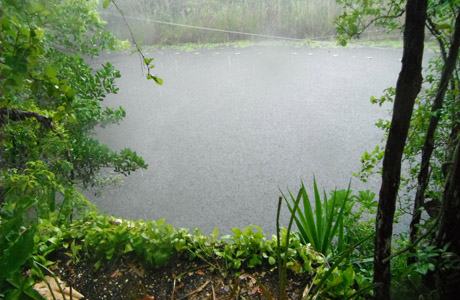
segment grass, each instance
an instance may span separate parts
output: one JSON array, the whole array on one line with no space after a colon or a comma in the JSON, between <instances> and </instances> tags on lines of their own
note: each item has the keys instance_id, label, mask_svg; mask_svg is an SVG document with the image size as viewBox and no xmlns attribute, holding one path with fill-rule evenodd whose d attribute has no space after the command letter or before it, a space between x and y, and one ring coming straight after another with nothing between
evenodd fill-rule
<instances>
[{"instance_id":1,"label":"grass","mask_svg":"<svg viewBox=\"0 0 460 300\"><path fill-rule=\"evenodd\" d=\"M245 40L239 40L241 41L218 43L185 43L173 45L147 45L142 47L143 51L166 50L174 50L186 52L191 52L204 49L216 49L228 47L235 48L264 47L283 47L306 48L314 48L318 49L325 48L337 48L341 47L335 40L321 41L306 41L299 42L272 40L259 41ZM393 49L398 49L402 48L402 42L389 39L388 40L374 41L361 39L363 40L353 41L347 44L346 48L377 47ZM437 45L433 43L427 44L427 48L437 50ZM133 49L123 49L119 50L130 54Z\"/></svg>"},{"instance_id":2,"label":"grass","mask_svg":"<svg viewBox=\"0 0 460 300\"><path fill-rule=\"evenodd\" d=\"M335 0L313 0L309 1L297 0L253 0L213 1L203 0L187 1L183 0L171 1L153 1L127 0L119 3L131 23L135 36L143 40L145 44L153 44L170 45L186 43L221 43L238 41L249 37L240 34L210 31L158 23L153 21L160 21L225 30L303 39L308 38L322 38L335 35L334 19L340 12L340 8ZM125 28L121 26L116 13L108 9L102 11L108 21L107 30L114 32L120 39L127 39L127 34Z\"/></svg>"}]
</instances>

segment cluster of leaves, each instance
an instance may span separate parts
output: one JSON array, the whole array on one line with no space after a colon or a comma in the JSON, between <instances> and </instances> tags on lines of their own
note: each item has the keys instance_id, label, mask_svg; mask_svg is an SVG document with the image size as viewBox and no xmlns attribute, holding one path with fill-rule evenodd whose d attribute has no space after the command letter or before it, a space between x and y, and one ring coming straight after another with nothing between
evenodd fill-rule
<instances>
[{"instance_id":1,"label":"cluster of leaves","mask_svg":"<svg viewBox=\"0 0 460 300\"><path fill-rule=\"evenodd\" d=\"M354 195L350 189L332 191L329 198L324 190L322 201L315 179L313 184L314 194L314 210L303 182L296 198L289 190L289 198L283 194L284 199L296 223L298 231L294 235L303 245L310 245L325 256L330 261L337 264L337 276L328 279L328 286L340 285L340 289L336 289L343 294L335 294L340 297L349 296L357 292L353 287L359 287L359 291L368 291L371 286L372 269L369 263L372 259L373 251L372 239L374 231L375 221L371 216L375 214L377 203L374 192L368 191L360 191Z\"/></svg>"},{"instance_id":2,"label":"cluster of leaves","mask_svg":"<svg viewBox=\"0 0 460 300\"><path fill-rule=\"evenodd\" d=\"M95 55L102 49L113 49L116 45L115 39L103 31L103 23L98 17L94 1L60 2L46 1L6 1L2 6L2 33L2 58L0 66L1 81L0 100L3 108L1 133L2 141L0 151L2 155L2 166L22 172L28 161L43 161L52 171L71 184L81 182L86 185L93 183L102 167L113 167L117 173L127 174L140 167L145 168L146 164L133 152L126 148L118 155L92 138L92 130L97 126L120 121L126 115L122 108L114 109L102 107L101 102L107 93L116 93L115 80L121 76L110 63L103 65L101 70L94 72L82 58L83 54ZM19 115L21 111L34 112L43 117L47 122L42 122L37 118L22 118L18 116L16 121L12 116ZM75 23L62 22L64 16L69 16ZM69 54L66 50L76 52Z\"/></svg>"},{"instance_id":3,"label":"cluster of leaves","mask_svg":"<svg viewBox=\"0 0 460 300\"><path fill-rule=\"evenodd\" d=\"M387 31L389 33L394 30L401 28L403 22L401 18L405 11L405 0L399 0L375 1L361 0L338 0L337 2L342 6L343 10L342 14L337 17L335 21L338 38L337 39L340 45L345 46L350 38L359 38L367 29L371 28L384 27Z\"/></svg>"},{"instance_id":4,"label":"cluster of leaves","mask_svg":"<svg viewBox=\"0 0 460 300\"><path fill-rule=\"evenodd\" d=\"M0 277L0 295L14 299L23 293L33 294L30 289L30 280L22 277L21 266L26 265L37 270L36 243L42 233L37 228L39 220L48 220L58 227L70 224L72 217L78 214L80 209L87 209L87 203L77 191L76 187L96 184L102 168L112 168L116 173L127 174L139 168L147 167L143 160L128 148L116 153L92 137L94 127L120 121L125 115L123 108L103 108L102 103L107 93L117 93L115 81L121 74L109 63L102 65L100 69L95 71L84 60L83 55L95 56L102 50L113 49L125 45L103 30L104 24L97 11L99 1L93 0L27 0L23 1L5 0L0 3L0 104L0 267L2 271Z\"/></svg>"}]
</instances>

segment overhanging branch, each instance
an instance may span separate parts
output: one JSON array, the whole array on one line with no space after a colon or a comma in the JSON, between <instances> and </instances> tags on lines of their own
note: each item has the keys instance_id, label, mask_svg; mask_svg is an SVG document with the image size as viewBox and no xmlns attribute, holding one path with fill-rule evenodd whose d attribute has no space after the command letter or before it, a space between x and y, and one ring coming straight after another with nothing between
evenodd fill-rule
<instances>
[{"instance_id":1,"label":"overhanging branch","mask_svg":"<svg viewBox=\"0 0 460 300\"><path fill-rule=\"evenodd\" d=\"M0 108L0 126L7 123L7 120L16 121L23 121L27 119L34 118L40 123L52 130L54 130L54 127L52 123L52 118L48 117L45 116L35 112L29 111L25 111L17 109L4 108Z\"/></svg>"}]
</instances>

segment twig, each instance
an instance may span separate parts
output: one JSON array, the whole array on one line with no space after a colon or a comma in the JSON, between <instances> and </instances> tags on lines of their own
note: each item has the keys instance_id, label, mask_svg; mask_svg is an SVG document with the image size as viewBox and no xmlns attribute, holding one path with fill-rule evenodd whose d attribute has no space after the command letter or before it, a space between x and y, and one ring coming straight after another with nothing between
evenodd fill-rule
<instances>
[{"instance_id":1,"label":"twig","mask_svg":"<svg viewBox=\"0 0 460 300\"><path fill-rule=\"evenodd\" d=\"M176 276L173 275L174 278L173 283L173 289L171 297L171 300L174 300L175 295L176 281L176 280L181 278L183 276L191 272L194 272L201 269L206 268L211 268L212 266L203 265L186 271Z\"/></svg>"},{"instance_id":2,"label":"twig","mask_svg":"<svg viewBox=\"0 0 460 300\"><path fill-rule=\"evenodd\" d=\"M231 300L235 294L235 292L239 284L240 280L240 278L238 277L233 285L232 291L231 292L228 298L228 300Z\"/></svg>"},{"instance_id":3,"label":"twig","mask_svg":"<svg viewBox=\"0 0 460 300\"><path fill-rule=\"evenodd\" d=\"M150 71L153 66L149 66L149 65L152 60L151 58L146 58L142 51L142 50L138 43L136 42L134 34L123 12L116 3L115 0L110 0L114 5L120 14L123 20L126 25L132 40L132 41L136 48L136 50L139 54L141 56L143 65L145 65L147 72L147 78L149 79L153 79L158 85L162 85L162 79L161 79L156 76L151 74Z\"/></svg>"},{"instance_id":4,"label":"twig","mask_svg":"<svg viewBox=\"0 0 460 300\"><path fill-rule=\"evenodd\" d=\"M171 297L171 298L169 299L174 300L175 293L176 283L176 276L172 276L174 277L173 283L173 287Z\"/></svg>"},{"instance_id":5,"label":"twig","mask_svg":"<svg viewBox=\"0 0 460 300\"><path fill-rule=\"evenodd\" d=\"M200 287L184 296L178 299L179 300L187 298L194 294L201 292L211 281L209 278L205 283L203 283Z\"/></svg>"},{"instance_id":6,"label":"twig","mask_svg":"<svg viewBox=\"0 0 460 300\"><path fill-rule=\"evenodd\" d=\"M393 258L414 248L418 243L432 232L436 227L439 221L439 214L438 216L433 224L425 233L415 240L415 241L404 248L394 253L383 260L382 259L382 263L386 263L387 262Z\"/></svg>"}]
</instances>

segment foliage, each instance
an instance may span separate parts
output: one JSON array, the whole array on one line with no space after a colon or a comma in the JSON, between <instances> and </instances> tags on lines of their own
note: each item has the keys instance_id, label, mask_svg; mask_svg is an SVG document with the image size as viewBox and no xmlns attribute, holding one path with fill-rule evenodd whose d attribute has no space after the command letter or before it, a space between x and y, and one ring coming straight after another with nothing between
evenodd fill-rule
<instances>
[{"instance_id":1,"label":"foliage","mask_svg":"<svg viewBox=\"0 0 460 300\"><path fill-rule=\"evenodd\" d=\"M99 17L96 0L68 0L60 1L31 0L19 1L7 0L0 2L0 115L0 265L2 270L0 278L0 289L5 297L18 298L25 293L37 299L31 290L32 278L23 278L20 266L27 266L40 275L38 264L46 265L46 259L37 255L37 242L41 237L42 232L38 230L39 222L50 222L57 228L67 225L87 207L87 202L77 191L77 185L84 186L98 184L101 168L111 168L118 174L127 174L139 168L148 167L133 150L124 149L116 153L93 138L93 130L96 126L119 122L126 114L123 108L114 109L101 105L106 94L118 92L114 82L121 74L109 63L103 64L99 70L95 70L86 63L84 57L99 55L100 51L111 50L124 45L103 29L105 23Z\"/></svg>"},{"instance_id":2,"label":"foliage","mask_svg":"<svg viewBox=\"0 0 460 300\"><path fill-rule=\"evenodd\" d=\"M335 21L339 44L345 46L350 38L359 38L364 32L370 28L384 27L388 33L402 27L402 21L401 17L405 10L405 1L401 0L371 1L363 0L336 0L343 7L343 12L337 17Z\"/></svg>"},{"instance_id":3,"label":"foliage","mask_svg":"<svg viewBox=\"0 0 460 300\"><path fill-rule=\"evenodd\" d=\"M289 191L290 200L283 194L284 199L297 225L299 232L296 236L301 243L312 246L312 248L327 256L334 263L329 271L322 275L322 280L315 281L316 285L309 288L309 294L313 297L327 291L331 293L336 297L348 297L356 293L367 293L372 287L372 270L369 264L373 254L373 247L372 240L375 223L374 219L368 217L374 214L377 206L374 193L369 191L359 191L357 195L353 195L351 189L332 191L329 199L324 191L322 202L315 179L313 185L315 197L315 208L314 212L303 182L296 199ZM303 210L295 205L301 201L303 205ZM328 291L333 286L337 286L335 292ZM323 290L322 285L327 283L327 287ZM358 286L358 290L353 289L352 286Z\"/></svg>"},{"instance_id":4,"label":"foliage","mask_svg":"<svg viewBox=\"0 0 460 300\"><path fill-rule=\"evenodd\" d=\"M217 229L208 237L196 229L192 235L186 229L176 229L160 220L156 222L140 220L136 222L116 218L99 213L96 209L92 209L68 225L58 226L46 219L40 220L40 239L36 241L38 253L35 257L46 264L46 256L58 249L65 248L67 254L77 263L84 254L86 260L90 259L94 260L94 267L98 268L104 260L116 260L121 258L125 255L134 254L143 262L152 265L160 265L179 255L186 255L191 259L198 258L209 263L212 268L220 268L221 272L251 268L267 263L275 269L277 265L277 241L275 237L268 241L258 226L250 226L242 230L234 227L233 234L220 237ZM330 267L324 255L313 250L310 245L305 245L295 236L290 236L288 246L284 245L287 237L287 230L283 228L281 232L282 249L287 249L282 258L289 270L298 273L306 272L311 274L312 279L309 285L316 288L315 295L332 296L336 297L349 296L356 293L357 277L351 265L345 256Z\"/></svg>"},{"instance_id":5,"label":"foliage","mask_svg":"<svg viewBox=\"0 0 460 300\"><path fill-rule=\"evenodd\" d=\"M314 180L315 208L314 213L307 193L303 182L296 199L289 190L291 204L287 198L283 193L283 197L291 213L294 214L294 219L300 234L301 241L305 244L310 243L314 249L325 255L331 254L334 249L338 253L345 251L344 236L344 215L346 206L349 199L349 192L343 193L333 193L332 198L328 200L325 191L323 197L323 202L321 202L321 198L317 187L316 180ZM294 203L302 198L303 211L298 207L295 209ZM332 243L337 237L336 246L332 249Z\"/></svg>"},{"instance_id":6,"label":"foliage","mask_svg":"<svg viewBox=\"0 0 460 300\"><path fill-rule=\"evenodd\" d=\"M432 1L429 7L429 24L427 28L436 29L435 36L439 43L440 55L434 56L427 67L427 74L424 79L424 90L416 100L407 142L405 147L403 160L408 166L403 174L401 197L403 204L399 207L406 208L410 203L414 189L417 185L417 178L420 167L420 158L430 118L433 114L431 110L434 97L439 86L439 82L444 62L443 56L446 52L453 26L454 19L452 13L451 4L445 1L442 5L437 1ZM458 114L459 110L458 91L459 81L458 74L454 74L444 99L444 105L442 109L436 112L440 117L436 133L435 148L430 164L430 179L426 195L426 199L440 199L445 184L446 168L453 150L453 145L458 133ZM361 170L356 175L365 182L369 176L380 173L379 167L383 158L385 148L377 145L371 153L364 152L361 160L362 164ZM395 88L388 88L380 98L371 97L371 102L381 106L385 103L394 102ZM391 124L388 120L380 119L375 125L387 135ZM393 9L399 11L403 2L391 1ZM348 38L356 36L352 31L347 31ZM340 18L346 19L351 22L344 13ZM379 24L391 29L386 23ZM360 10L353 10L357 15ZM392 20L388 16L383 19ZM381 5L376 2L371 5ZM374 13L374 17L379 15Z\"/></svg>"},{"instance_id":7,"label":"foliage","mask_svg":"<svg viewBox=\"0 0 460 300\"><path fill-rule=\"evenodd\" d=\"M70 213L86 205L83 199L73 188L67 188L59 182L54 173L50 172L41 161L27 163L27 169L20 175L15 169L2 170L1 176L2 180L1 184L7 200L3 205L0 218L0 264L2 271L0 278L0 290L5 291L6 297L18 297L23 293L39 299L32 288L34 281L30 278L23 278L20 266L26 265L37 270L36 260L31 257L37 253L37 238L42 234L38 229L38 218L53 219L55 224L65 225L70 222ZM56 198L56 193L60 194L60 204Z\"/></svg>"},{"instance_id":8,"label":"foliage","mask_svg":"<svg viewBox=\"0 0 460 300\"><path fill-rule=\"evenodd\" d=\"M332 258L334 264L322 272L318 272L319 280L314 280L306 287L303 295L303 299L315 299L326 294L341 298L353 298L365 293L372 288L372 284L368 283L365 278L356 274L353 266L347 261L343 262L355 251L354 245L345 250L339 249L338 255ZM351 191L333 191L331 199L342 199L342 205L336 205L334 201L328 206L326 194L324 205L330 212L335 213L340 210L339 214L345 213L347 236L354 235L359 227L349 221L360 220L362 211L367 210L371 200L369 191L361 192L359 200L363 199L363 206L358 213L351 213L353 206L347 200ZM286 259L289 248L285 246L284 253L280 245L279 226L279 218L283 196L279 198L277 220L278 258L279 280L279 299L285 299L286 265ZM285 196L284 199L287 203L291 214L289 225L287 231L285 229L286 241L286 245L290 237L290 232L293 221L299 213L299 204L303 197L302 189L306 190L302 182L302 187L295 201L291 193L293 207L291 207ZM316 205L321 205L315 179L314 184L316 199ZM303 216L308 215L308 218L314 218L310 208ZM366 242L369 238L359 239L355 246ZM299 241L305 243L300 234L295 236L300 237ZM362 287L357 291L351 286ZM318 237L322 236L322 230L320 230ZM314 224L315 218L309 222ZM317 215L316 220L322 217ZM339 238L344 238L340 234ZM304 225L310 226L310 223ZM344 228L341 229L343 234ZM319 223L323 223L320 219ZM306 246L310 246L309 242ZM284 255L283 259L280 258ZM358 238L363 235L359 235Z\"/></svg>"},{"instance_id":9,"label":"foliage","mask_svg":"<svg viewBox=\"0 0 460 300\"><path fill-rule=\"evenodd\" d=\"M394 258L393 265L396 281L408 283L414 286L421 286L430 281L430 273L442 271L447 260L445 255L439 255L448 248L434 241L442 226L437 226L432 234L426 235L432 226L434 219L444 214L442 201L454 201L444 199L447 183L453 162L453 153L459 138L460 129L459 116L459 79L458 72L454 71L450 77L449 67L458 67L458 50L450 50L458 38L458 21L459 1L428 1L427 15L425 26L431 35L424 40L434 40L439 47L438 55L434 56L426 69L422 92L418 95L410 123L410 128L403 155L403 169L399 194L399 214L406 218L412 218L409 239L405 237L394 241L398 249L409 249L411 252L401 251L399 256ZM388 31L400 28L400 16L404 11L405 1L372 1L349 0L340 2L345 10L336 22L340 36L339 41L344 45L349 38L357 37L370 26L379 26ZM371 153L365 152L362 158L362 169L357 175L364 181L370 176L380 172L380 165L386 150L379 144ZM372 97L371 102L381 105L394 101L395 88L388 88L380 98ZM386 120L380 120L376 125L383 130L385 138L393 124ZM415 244L416 238L426 236L427 240ZM426 212L420 221L420 211ZM442 283L441 279L437 284ZM420 291L419 295L425 291Z\"/></svg>"},{"instance_id":10,"label":"foliage","mask_svg":"<svg viewBox=\"0 0 460 300\"><path fill-rule=\"evenodd\" d=\"M2 36L2 49L3 57L0 72L2 85L1 102L10 115L18 110L31 111L52 119L53 123L50 128L32 119L13 122L3 113L2 120L5 124L1 129L3 143L0 149L2 156L2 165L8 168L16 168L20 172L24 169L25 163L30 160L41 160L50 166L50 170L72 183L81 182L85 185L92 184L102 167L113 167L116 172L126 174L140 167L147 167L142 159L130 150L124 150L118 155L92 138L92 131L98 124L106 124L120 121L125 114L123 109L102 108L101 102L107 93L116 93L118 89L114 85L115 79L121 76L110 63L105 64L102 69L95 72L85 62L81 55L86 54L96 55L99 50L116 47L115 39L102 30L103 23L99 18L93 1L79 1L71 5L66 0L59 5L53 2L26 1L22 2L11 1L3 5L2 30L8 34ZM63 23L63 15L75 21L75 23ZM66 54L67 49L76 53Z\"/></svg>"}]
</instances>

